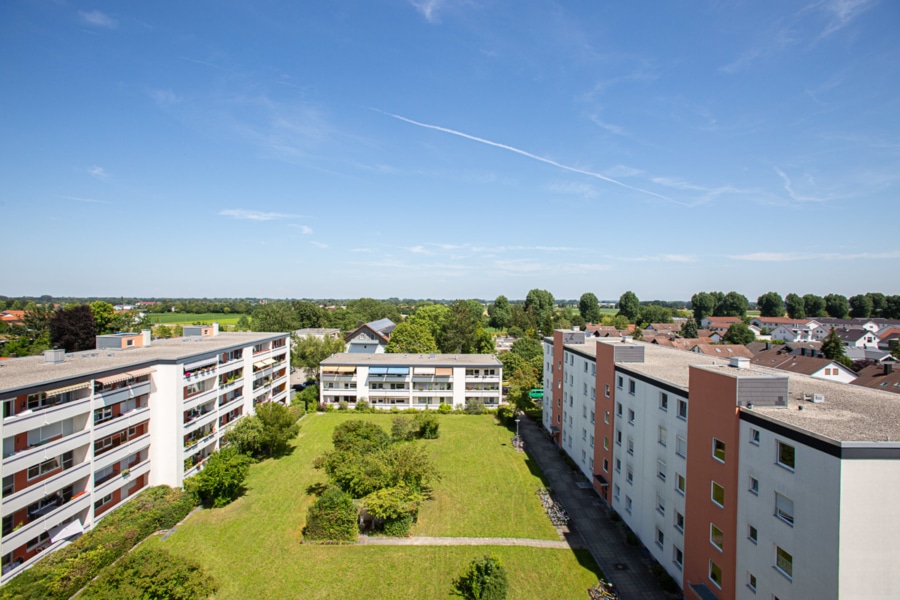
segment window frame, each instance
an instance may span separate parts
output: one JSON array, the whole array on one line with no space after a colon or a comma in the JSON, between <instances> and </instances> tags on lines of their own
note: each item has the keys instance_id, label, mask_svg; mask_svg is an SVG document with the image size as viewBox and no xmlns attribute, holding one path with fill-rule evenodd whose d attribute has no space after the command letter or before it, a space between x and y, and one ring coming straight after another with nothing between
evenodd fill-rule
<instances>
[{"instance_id":1,"label":"window frame","mask_svg":"<svg viewBox=\"0 0 900 600\"><path fill-rule=\"evenodd\" d=\"M710 523L709 538L710 544L720 552L724 552L724 532L713 523ZM717 544L716 539L719 539L718 543Z\"/></svg>"},{"instance_id":2,"label":"window frame","mask_svg":"<svg viewBox=\"0 0 900 600\"><path fill-rule=\"evenodd\" d=\"M785 576L791 582L793 578L793 555L779 546L775 545L776 552L775 553L775 563L773 566L775 570ZM782 558L782 553L790 560L787 562L788 570L785 570L779 563L779 559Z\"/></svg>"},{"instance_id":3,"label":"window frame","mask_svg":"<svg viewBox=\"0 0 900 600\"><path fill-rule=\"evenodd\" d=\"M712 458L717 461L723 464L725 463L726 453L726 443L723 441L713 436L712 441Z\"/></svg>"},{"instance_id":4,"label":"window frame","mask_svg":"<svg viewBox=\"0 0 900 600\"><path fill-rule=\"evenodd\" d=\"M710 496L711 502L720 508L724 508L725 496L725 490L724 486L713 480L711 481ZM717 490L721 490L721 497L722 501L720 502L716 500Z\"/></svg>"},{"instance_id":5,"label":"window frame","mask_svg":"<svg viewBox=\"0 0 900 600\"><path fill-rule=\"evenodd\" d=\"M781 467L791 472L795 472L796 458L796 447L786 443L780 440L776 440L776 464ZM790 464L782 459L785 457L783 449L790 449L790 453L791 457Z\"/></svg>"}]
</instances>

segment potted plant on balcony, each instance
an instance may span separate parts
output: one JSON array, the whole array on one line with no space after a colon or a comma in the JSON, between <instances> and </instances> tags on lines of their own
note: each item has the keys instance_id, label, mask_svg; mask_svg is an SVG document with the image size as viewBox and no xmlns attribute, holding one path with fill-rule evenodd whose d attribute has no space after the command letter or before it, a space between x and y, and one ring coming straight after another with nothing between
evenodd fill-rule
<instances>
[{"instance_id":1,"label":"potted plant on balcony","mask_svg":"<svg viewBox=\"0 0 900 600\"><path fill-rule=\"evenodd\" d=\"M130 469L128 468L126 468L121 471L121 475L124 479L124 477L128 477L130 473Z\"/></svg>"}]
</instances>

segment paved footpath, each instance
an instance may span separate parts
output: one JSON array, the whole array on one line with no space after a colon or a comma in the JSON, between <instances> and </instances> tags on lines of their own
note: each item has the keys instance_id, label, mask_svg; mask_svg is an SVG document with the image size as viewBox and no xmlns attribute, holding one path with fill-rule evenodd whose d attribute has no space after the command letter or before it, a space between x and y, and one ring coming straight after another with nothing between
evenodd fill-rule
<instances>
[{"instance_id":1,"label":"paved footpath","mask_svg":"<svg viewBox=\"0 0 900 600\"><path fill-rule=\"evenodd\" d=\"M522 546L563 549L572 548L567 541L515 538L489 538L467 537L416 537L402 538L383 536L360 536L358 543L362 545L398 545L431 546L461 545L472 546Z\"/></svg>"},{"instance_id":2,"label":"paved footpath","mask_svg":"<svg viewBox=\"0 0 900 600\"><path fill-rule=\"evenodd\" d=\"M624 537L609 518L607 505L592 488L580 489L575 483L587 481L583 475L575 472L566 464L557 447L539 425L524 416L520 423L520 434L524 440L526 452L539 466L553 492L554 499L560 503L570 516L570 531L567 535L572 547L582 547L588 549L598 565L610 581L614 583L622 600L672 600L673 596L662 591L637 548L625 544Z\"/></svg>"}]
</instances>

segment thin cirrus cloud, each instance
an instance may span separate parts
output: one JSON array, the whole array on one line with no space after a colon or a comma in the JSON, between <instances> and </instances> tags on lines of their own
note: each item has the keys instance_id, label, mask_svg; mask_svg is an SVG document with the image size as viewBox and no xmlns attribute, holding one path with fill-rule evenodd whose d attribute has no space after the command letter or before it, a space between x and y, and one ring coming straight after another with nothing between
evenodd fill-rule
<instances>
[{"instance_id":1,"label":"thin cirrus cloud","mask_svg":"<svg viewBox=\"0 0 900 600\"><path fill-rule=\"evenodd\" d=\"M79 17L82 23L92 26L109 29L116 29L118 26L118 21L99 10L94 10L92 11L79 11Z\"/></svg>"},{"instance_id":2,"label":"thin cirrus cloud","mask_svg":"<svg viewBox=\"0 0 900 600\"><path fill-rule=\"evenodd\" d=\"M294 219L301 218L303 215L290 214L274 212L265 212L241 209L225 209L216 213L220 216L230 217L235 219L242 220L258 221L261 222L275 220Z\"/></svg>"},{"instance_id":3,"label":"thin cirrus cloud","mask_svg":"<svg viewBox=\"0 0 900 600\"><path fill-rule=\"evenodd\" d=\"M418 10L429 23L435 23L439 21L438 14L439 10L444 6L445 2L444 0L411 0L411 3L416 10Z\"/></svg>"},{"instance_id":4,"label":"thin cirrus cloud","mask_svg":"<svg viewBox=\"0 0 900 600\"><path fill-rule=\"evenodd\" d=\"M822 202L826 199L819 197L799 194L793 189L793 185L791 180L787 174L784 171L777 167L773 167L775 171L783 180L783 186L785 190L792 199L799 202Z\"/></svg>"},{"instance_id":5,"label":"thin cirrus cloud","mask_svg":"<svg viewBox=\"0 0 900 600\"><path fill-rule=\"evenodd\" d=\"M444 127L420 122L395 114L373 109L386 115L416 126L449 134L490 146L498 148L565 170L601 180L624 188L671 202L680 203L667 196L626 184L622 182L599 173L566 165L553 160L542 157L512 146L496 142Z\"/></svg>"},{"instance_id":6,"label":"thin cirrus cloud","mask_svg":"<svg viewBox=\"0 0 900 600\"><path fill-rule=\"evenodd\" d=\"M760 252L729 256L732 260L762 262L783 262L817 260L862 260L895 259L900 258L900 251L890 251L875 253L870 252L856 253L839 253L835 252L819 253L786 252L782 253L776 252Z\"/></svg>"},{"instance_id":7,"label":"thin cirrus cloud","mask_svg":"<svg viewBox=\"0 0 900 600\"><path fill-rule=\"evenodd\" d=\"M313 233L313 229L307 225L293 224L289 224L288 226L299 230L301 234L308 235Z\"/></svg>"}]
</instances>

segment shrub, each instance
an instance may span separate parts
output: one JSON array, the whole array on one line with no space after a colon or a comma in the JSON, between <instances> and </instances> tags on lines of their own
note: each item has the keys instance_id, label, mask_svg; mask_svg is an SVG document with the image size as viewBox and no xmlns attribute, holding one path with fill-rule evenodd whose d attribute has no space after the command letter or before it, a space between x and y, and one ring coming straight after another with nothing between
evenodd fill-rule
<instances>
[{"instance_id":1,"label":"shrub","mask_svg":"<svg viewBox=\"0 0 900 600\"><path fill-rule=\"evenodd\" d=\"M509 427L514 425L515 416L515 412L513 408L509 406L500 406L497 411L497 419L500 424Z\"/></svg>"},{"instance_id":2,"label":"shrub","mask_svg":"<svg viewBox=\"0 0 900 600\"><path fill-rule=\"evenodd\" d=\"M355 419L346 421L334 428L332 435L332 441L335 449L339 451L349 451L361 453L384 449L390 445L391 440L387 433L375 423Z\"/></svg>"},{"instance_id":3,"label":"shrub","mask_svg":"<svg viewBox=\"0 0 900 600\"><path fill-rule=\"evenodd\" d=\"M473 560L454 582L454 590L456 594L468 600L503 600L507 598L509 584L505 569L497 558L493 556L484 556L483 558Z\"/></svg>"},{"instance_id":4,"label":"shrub","mask_svg":"<svg viewBox=\"0 0 900 600\"><path fill-rule=\"evenodd\" d=\"M303 533L304 539L318 541L351 542L358 540L357 510L351 497L345 492L334 486L329 486L311 507L307 515L306 524Z\"/></svg>"},{"instance_id":5,"label":"shrub","mask_svg":"<svg viewBox=\"0 0 900 600\"><path fill-rule=\"evenodd\" d=\"M416 432L413 428L413 421L409 417L401 416L393 417L392 424L392 428L391 437L392 441L396 442L412 440L416 437Z\"/></svg>"},{"instance_id":6,"label":"shrub","mask_svg":"<svg viewBox=\"0 0 900 600\"><path fill-rule=\"evenodd\" d=\"M355 410L359 412L368 412L372 409L366 399L359 399L356 404Z\"/></svg>"},{"instance_id":7,"label":"shrub","mask_svg":"<svg viewBox=\"0 0 900 600\"><path fill-rule=\"evenodd\" d=\"M386 535L396 537L409 537L413 520L412 516L407 515L396 519L389 519L384 521L383 530Z\"/></svg>"},{"instance_id":8,"label":"shrub","mask_svg":"<svg viewBox=\"0 0 900 600\"><path fill-rule=\"evenodd\" d=\"M349 405L347 401L345 400L340 400L338 404L338 410L343 411L349 410L348 409Z\"/></svg>"},{"instance_id":9,"label":"shrub","mask_svg":"<svg viewBox=\"0 0 900 600\"><path fill-rule=\"evenodd\" d=\"M479 415L484 413L485 409L483 401L479 399L474 398L470 398L466 400L466 404L465 413L473 415Z\"/></svg>"},{"instance_id":10,"label":"shrub","mask_svg":"<svg viewBox=\"0 0 900 600\"><path fill-rule=\"evenodd\" d=\"M211 597L215 592L217 587L214 581L203 569L200 564L189 559L177 558L162 548L149 548L143 547L128 554L116 563L105 568L98 577L85 588L79 597L91 600L130 600L134 598L165 598L169 600L189 600Z\"/></svg>"},{"instance_id":11,"label":"shrub","mask_svg":"<svg viewBox=\"0 0 900 600\"><path fill-rule=\"evenodd\" d=\"M192 495L162 485L148 489L104 518L97 526L64 548L52 554L15 578L0 589L0 596L7 598L66 600L93 578L105 567L123 555L136 544L155 531L172 527L184 518L194 506Z\"/></svg>"},{"instance_id":12,"label":"shrub","mask_svg":"<svg viewBox=\"0 0 900 600\"><path fill-rule=\"evenodd\" d=\"M414 426L417 430L418 437L425 439L437 439L439 436L439 422L436 416L429 411L419 412L414 419Z\"/></svg>"},{"instance_id":13,"label":"shrub","mask_svg":"<svg viewBox=\"0 0 900 600\"><path fill-rule=\"evenodd\" d=\"M227 447L210 455L201 471L184 482L185 490L195 495L197 501L208 506L221 507L226 505L238 497L243 491L243 483L249 471L250 458L233 447Z\"/></svg>"},{"instance_id":14,"label":"shrub","mask_svg":"<svg viewBox=\"0 0 900 600\"><path fill-rule=\"evenodd\" d=\"M405 485L401 484L397 486L378 490L362 499L361 504L371 516L383 523L384 534L401 537L408 536L412 523L418 512L419 505L425 500L425 496L419 493L410 491Z\"/></svg>"},{"instance_id":15,"label":"shrub","mask_svg":"<svg viewBox=\"0 0 900 600\"><path fill-rule=\"evenodd\" d=\"M442 402L439 406L437 411L441 414L448 414L452 412L453 408L450 404Z\"/></svg>"}]
</instances>

